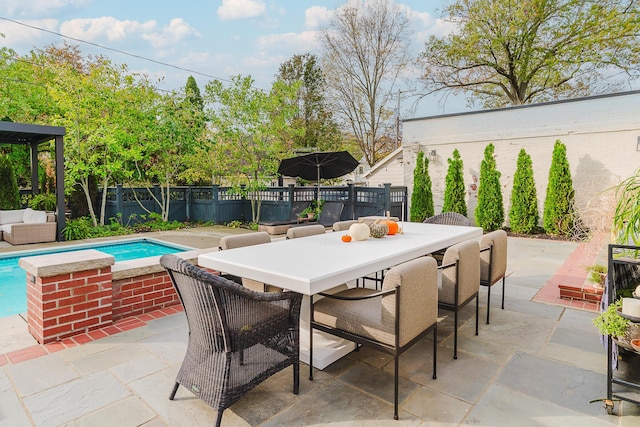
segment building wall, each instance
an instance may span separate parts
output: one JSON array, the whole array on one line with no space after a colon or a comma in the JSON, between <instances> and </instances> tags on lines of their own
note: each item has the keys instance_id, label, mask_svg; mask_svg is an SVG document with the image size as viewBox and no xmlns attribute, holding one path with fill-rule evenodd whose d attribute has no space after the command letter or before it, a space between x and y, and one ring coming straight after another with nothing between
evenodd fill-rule
<instances>
[{"instance_id":1,"label":"building wall","mask_svg":"<svg viewBox=\"0 0 640 427\"><path fill-rule=\"evenodd\" d=\"M513 181L519 150L524 149L531 156L541 218L554 143L557 139L565 144L575 190L577 208L589 222L596 221L598 209L611 205L612 191L605 191L632 174L640 165L640 90L611 95L485 111L412 119L403 122L404 178L411 194L417 152L436 150L436 162L430 162L429 169L432 180L436 213L440 212L443 200L445 178L449 159L454 149L458 149L464 163L464 175L468 192L468 215L471 219L477 202L477 186L485 147L490 143L494 143L497 167L500 172L507 222Z\"/></svg>"},{"instance_id":2,"label":"building wall","mask_svg":"<svg viewBox=\"0 0 640 427\"><path fill-rule=\"evenodd\" d=\"M366 181L365 185L371 187L382 186L386 183L389 183L394 186L404 186L405 179L404 162L403 154L402 150L395 151L372 168L364 175Z\"/></svg>"}]
</instances>

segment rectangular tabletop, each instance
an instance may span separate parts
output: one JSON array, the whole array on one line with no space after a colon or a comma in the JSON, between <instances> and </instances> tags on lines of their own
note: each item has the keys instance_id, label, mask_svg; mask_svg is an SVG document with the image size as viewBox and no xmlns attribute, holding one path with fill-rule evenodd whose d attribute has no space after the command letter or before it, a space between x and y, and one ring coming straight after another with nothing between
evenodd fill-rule
<instances>
[{"instance_id":1,"label":"rectangular tabletop","mask_svg":"<svg viewBox=\"0 0 640 427\"><path fill-rule=\"evenodd\" d=\"M245 247L229 250L201 254L198 258L198 265L238 276L252 279L307 295L312 295L366 275L445 248L465 240L482 236L482 228L416 223L402 223L403 233L381 238L372 238L362 241L342 242L341 237L345 232L329 232L324 234Z\"/></svg>"}]
</instances>

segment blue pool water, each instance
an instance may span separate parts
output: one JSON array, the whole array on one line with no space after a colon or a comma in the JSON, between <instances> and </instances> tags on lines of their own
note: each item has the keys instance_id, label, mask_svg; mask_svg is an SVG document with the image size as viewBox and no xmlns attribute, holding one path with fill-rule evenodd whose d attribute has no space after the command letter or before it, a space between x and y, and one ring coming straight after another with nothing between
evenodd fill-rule
<instances>
[{"instance_id":1,"label":"blue pool water","mask_svg":"<svg viewBox=\"0 0 640 427\"><path fill-rule=\"evenodd\" d=\"M37 251L26 251L19 254L9 254L5 256L0 256L0 318L15 314L25 312L27 308L26 299L26 272L18 264L18 259L30 256L64 252L69 252L86 249L95 249L113 256L117 262L185 251L191 248L172 246L156 241L144 239L137 239L110 243L71 246L63 248Z\"/></svg>"}]
</instances>

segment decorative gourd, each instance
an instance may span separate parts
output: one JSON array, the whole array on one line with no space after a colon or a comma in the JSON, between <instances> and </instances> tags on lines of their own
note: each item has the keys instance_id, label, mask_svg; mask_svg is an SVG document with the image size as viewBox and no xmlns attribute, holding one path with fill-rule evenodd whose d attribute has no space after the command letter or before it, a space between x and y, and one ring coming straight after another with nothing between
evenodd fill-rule
<instances>
[{"instance_id":1,"label":"decorative gourd","mask_svg":"<svg viewBox=\"0 0 640 427\"><path fill-rule=\"evenodd\" d=\"M389 219L385 221L385 223L388 228L388 235L394 235L398 232L399 228L399 226L397 222Z\"/></svg>"},{"instance_id":2,"label":"decorative gourd","mask_svg":"<svg viewBox=\"0 0 640 427\"><path fill-rule=\"evenodd\" d=\"M369 238L370 233L370 229L368 225L362 222L358 222L350 226L348 234L356 241L365 240Z\"/></svg>"},{"instance_id":3,"label":"decorative gourd","mask_svg":"<svg viewBox=\"0 0 640 427\"><path fill-rule=\"evenodd\" d=\"M371 236L375 238L379 238L383 237L388 233L389 229L386 223L387 222L379 222L377 221L375 222L369 226Z\"/></svg>"}]
</instances>

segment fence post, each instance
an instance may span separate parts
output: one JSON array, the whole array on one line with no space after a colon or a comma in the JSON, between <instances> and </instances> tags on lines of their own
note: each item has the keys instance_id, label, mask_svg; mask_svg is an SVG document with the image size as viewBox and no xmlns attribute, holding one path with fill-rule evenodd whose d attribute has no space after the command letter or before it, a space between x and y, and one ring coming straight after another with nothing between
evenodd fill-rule
<instances>
[{"instance_id":1,"label":"fence post","mask_svg":"<svg viewBox=\"0 0 640 427\"><path fill-rule=\"evenodd\" d=\"M349 183L347 184L348 188L348 205L349 219L355 219L355 187L353 183Z\"/></svg>"},{"instance_id":2,"label":"fence post","mask_svg":"<svg viewBox=\"0 0 640 427\"><path fill-rule=\"evenodd\" d=\"M288 187L288 193L289 207L290 209L294 200L294 189L295 185L293 184L289 184Z\"/></svg>"},{"instance_id":3,"label":"fence post","mask_svg":"<svg viewBox=\"0 0 640 427\"><path fill-rule=\"evenodd\" d=\"M219 223L219 189L218 185L213 185L212 187L212 191L211 195L212 195L211 203L212 209L211 221L215 223Z\"/></svg>"},{"instance_id":4,"label":"fence post","mask_svg":"<svg viewBox=\"0 0 640 427\"><path fill-rule=\"evenodd\" d=\"M186 221L190 221L191 217L190 216L190 211L192 196L192 188L190 184L186 189L185 194L185 210Z\"/></svg>"},{"instance_id":5,"label":"fence post","mask_svg":"<svg viewBox=\"0 0 640 427\"><path fill-rule=\"evenodd\" d=\"M384 210L382 214L384 216L385 216L387 212L391 210L391 184L389 183L384 183Z\"/></svg>"},{"instance_id":6,"label":"fence post","mask_svg":"<svg viewBox=\"0 0 640 427\"><path fill-rule=\"evenodd\" d=\"M121 219L123 222L127 220L129 220L124 218L123 200L123 185L121 184L117 184L116 187L116 214L119 213L123 214ZM106 206L105 208L105 213L106 211Z\"/></svg>"}]
</instances>

